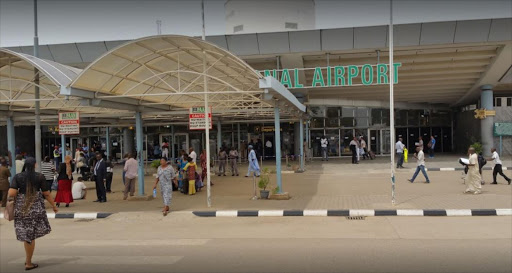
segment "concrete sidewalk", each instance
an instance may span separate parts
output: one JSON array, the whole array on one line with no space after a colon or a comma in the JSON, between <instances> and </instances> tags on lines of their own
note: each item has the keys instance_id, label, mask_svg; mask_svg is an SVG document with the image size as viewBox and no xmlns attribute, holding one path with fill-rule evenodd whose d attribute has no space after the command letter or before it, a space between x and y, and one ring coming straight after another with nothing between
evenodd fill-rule
<instances>
[{"instance_id":1,"label":"concrete sidewalk","mask_svg":"<svg viewBox=\"0 0 512 273\"><path fill-rule=\"evenodd\" d=\"M405 164L406 169L396 170L396 205L391 204L391 181L386 157L371 161L363 161L356 165L348 163L350 159L343 158L326 162L316 161L307 164L307 172L301 173L283 174L283 190L290 193L292 198L286 201L270 200L250 200L253 194L252 178L243 177L247 167L240 166L241 176L237 177L228 176L224 177L212 176L212 208L207 208L206 189L193 196L185 195L174 191L170 210L179 211L204 210L297 210L386 209L489 209L512 208L512 187L499 177L499 185L491 185L492 171L484 171L485 184L481 195L468 195L462 193L465 188L460 171L436 172L427 173L433 183L427 184L421 174L412 185L406 180L412 176L415 166L411 163ZM123 201L122 197L121 166L116 166L113 185L113 193L107 195L108 203L93 203L96 198L94 189L88 193L88 199L76 201L68 208L61 206L60 212L106 212L159 211L163 207L160 192L155 200L147 201ZM426 165L450 166L457 167L457 156L430 159ZM145 193L151 194L155 178L148 175L145 180ZM271 189L276 186L275 175L271 175ZM271 161L264 161L264 166L271 166ZM512 171L506 171L507 175L512 177Z\"/></svg>"}]
</instances>

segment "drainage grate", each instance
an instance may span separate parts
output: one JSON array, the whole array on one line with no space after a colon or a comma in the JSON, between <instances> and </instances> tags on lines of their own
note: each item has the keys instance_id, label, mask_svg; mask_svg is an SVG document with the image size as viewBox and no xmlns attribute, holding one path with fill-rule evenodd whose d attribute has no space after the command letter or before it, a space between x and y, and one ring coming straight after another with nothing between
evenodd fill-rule
<instances>
[{"instance_id":1,"label":"drainage grate","mask_svg":"<svg viewBox=\"0 0 512 273\"><path fill-rule=\"evenodd\" d=\"M78 219L74 221L77 222L90 222L96 219Z\"/></svg>"},{"instance_id":2,"label":"drainage grate","mask_svg":"<svg viewBox=\"0 0 512 273\"><path fill-rule=\"evenodd\" d=\"M349 216L345 218L348 220L365 220L366 217L364 216Z\"/></svg>"}]
</instances>

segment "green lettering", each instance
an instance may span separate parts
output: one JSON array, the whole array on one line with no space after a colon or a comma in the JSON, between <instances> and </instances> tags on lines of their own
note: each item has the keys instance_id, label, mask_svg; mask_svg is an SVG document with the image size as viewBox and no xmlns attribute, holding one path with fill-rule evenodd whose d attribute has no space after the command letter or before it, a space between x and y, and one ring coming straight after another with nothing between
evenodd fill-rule
<instances>
[{"instance_id":1,"label":"green lettering","mask_svg":"<svg viewBox=\"0 0 512 273\"><path fill-rule=\"evenodd\" d=\"M401 65L401 63L395 63L393 64L394 70L394 82L395 84L398 83L398 67L402 66Z\"/></svg>"},{"instance_id":2,"label":"green lettering","mask_svg":"<svg viewBox=\"0 0 512 273\"><path fill-rule=\"evenodd\" d=\"M345 67L341 66L335 66L334 69L334 77L335 77L334 81L334 85L337 86L344 86L345 84L345 76L344 78L345 71Z\"/></svg>"},{"instance_id":3,"label":"green lettering","mask_svg":"<svg viewBox=\"0 0 512 273\"><path fill-rule=\"evenodd\" d=\"M351 86L352 84L352 80L353 78L358 76L359 74L359 68L357 66L352 65L348 66L348 68L349 72L348 73L348 85Z\"/></svg>"},{"instance_id":4,"label":"green lettering","mask_svg":"<svg viewBox=\"0 0 512 273\"><path fill-rule=\"evenodd\" d=\"M297 88L303 88L303 86L304 85L300 84L299 77L299 71L296 67L294 70L294 87Z\"/></svg>"},{"instance_id":5,"label":"green lettering","mask_svg":"<svg viewBox=\"0 0 512 273\"><path fill-rule=\"evenodd\" d=\"M321 87L325 87L324 78L323 80L323 75L322 71L320 67L316 67L315 70L312 83L312 86L316 87L318 83Z\"/></svg>"},{"instance_id":6,"label":"green lettering","mask_svg":"<svg viewBox=\"0 0 512 273\"><path fill-rule=\"evenodd\" d=\"M377 64L377 84L383 84L381 83L387 84L389 80L387 73L388 73L388 65L384 64ZM384 81L382 81L382 78L384 78Z\"/></svg>"},{"instance_id":7,"label":"green lettering","mask_svg":"<svg viewBox=\"0 0 512 273\"><path fill-rule=\"evenodd\" d=\"M272 75L270 70L264 70L264 77L271 76L275 78L276 78L276 73L277 73L275 69L273 70L272 71Z\"/></svg>"},{"instance_id":8,"label":"green lettering","mask_svg":"<svg viewBox=\"0 0 512 273\"><path fill-rule=\"evenodd\" d=\"M331 72L331 68L329 65L327 68L327 86L332 86Z\"/></svg>"},{"instance_id":9,"label":"green lettering","mask_svg":"<svg viewBox=\"0 0 512 273\"><path fill-rule=\"evenodd\" d=\"M373 82L373 68L371 65L367 64L364 64L362 68L362 77L361 75L362 83L365 85L371 85Z\"/></svg>"},{"instance_id":10,"label":"green lettering","mask_svg":"<svg viewBox=\"0 0 512 273\"><path fill-rule=\"evenodd\" d=\"M281 76L281 84L286 85L288 89L289 88L293 87L291 82L291 78L288 69L283 69Z\"/></svg>"}]
</instances>

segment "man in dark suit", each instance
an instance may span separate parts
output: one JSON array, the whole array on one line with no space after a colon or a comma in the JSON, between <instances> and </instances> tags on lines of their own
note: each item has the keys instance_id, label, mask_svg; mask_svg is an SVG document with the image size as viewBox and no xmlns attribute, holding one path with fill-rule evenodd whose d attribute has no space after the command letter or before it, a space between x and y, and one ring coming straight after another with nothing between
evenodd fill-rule
<instances>
[{"instance_id":1,"label":"man in dark suit","mask_svg":"<svg viewBox=\"0 0 512 273\"><path fill-rule=\"evenodd\" d=\"M98 202L102 203L107 201L106 198L106 192L105 185L107 172L106 168L106 164L101 153L97 152L96 157L97 161L94 167L94 173L96 185L97 200L93 202Z\"/></svg>"}]
</instances>

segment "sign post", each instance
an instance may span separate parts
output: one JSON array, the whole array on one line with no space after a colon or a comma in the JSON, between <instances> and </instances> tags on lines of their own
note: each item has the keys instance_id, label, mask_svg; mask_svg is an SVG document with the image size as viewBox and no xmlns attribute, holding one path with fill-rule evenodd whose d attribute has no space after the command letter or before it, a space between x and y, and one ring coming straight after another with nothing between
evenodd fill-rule
<instances>
[{"instance_id":1,"label":"sign post","mask_svg":"<svg viewBox=\"0 0 512 273\"><path fill-rule=\"evenodd\" d=\"M208 120L206 120L205 113L205 107L191 107L189 113L189 129L192 130L206 130L204 129L208 126L205 125L208 124L209 129L212 129L212 111L211 107L209 107L208 116Z\"/></svg>"},{"instance_id":2,"label":"sign post","mask_svg":"<svg viewBox=\"0 0 512 273\"><path fill-rule=\"evenodd\" d=\"M80 134L80 127L79 112L60 112L59 115L59 135L76 135Z\"/></svg>"},{"instance_id":3,"label":"sign post","mask_svg":"<svg viewBox=\"0 0 512 273\"><path fill-rule=\"evenodd\" d=\"M494 123L494 136L499 136L500 140L499 147L499 153L501 156L502 152L502 142L503 136L512 136L512 123L509 123L498 122Z\"/></svg>"},{"instance_id":4,"label":"sign post","mask_svg":"<svg viewBox=\"0 0 512 273\"><path fill-rule=\"evenodd\" d=\"M392 194L392 204L394 205L396 201L395 198L395 176L394 159L395 135L394 112L394 81L389 79L390 99L390 143L391 151L390 155L391 167L391 172ZM388 30L389 38L388 36L389 42L389 67L393 67L393 5L393 0L390 0L390 15L389 32ZM390 79L394 79L395 77L394 69L390 69L389 74L390 72Z\"/></svg>"}]
</instances>

